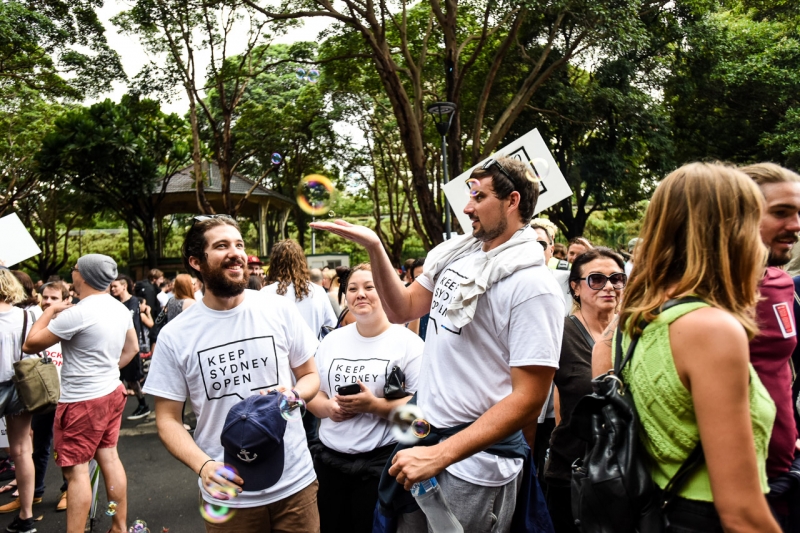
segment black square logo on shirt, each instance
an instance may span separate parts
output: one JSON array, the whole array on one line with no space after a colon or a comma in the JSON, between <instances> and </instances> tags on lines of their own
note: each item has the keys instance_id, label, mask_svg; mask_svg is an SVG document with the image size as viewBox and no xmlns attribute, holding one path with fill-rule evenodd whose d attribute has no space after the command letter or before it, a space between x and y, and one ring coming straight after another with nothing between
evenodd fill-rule
<instances>
[{"instance_id":1,"label":"black square logo on shirt","mask_svg":"<svg viewBox=\"0 0 800 533\"><path fill-rule=\"evenodd\" d=\"M239 340L197 351L199 364L208 401L229 396L237 396L241 399L245 399L254 391L275 387L279 383L277 353L273 336L263 336Z\"/></svg>"}]
</instances>

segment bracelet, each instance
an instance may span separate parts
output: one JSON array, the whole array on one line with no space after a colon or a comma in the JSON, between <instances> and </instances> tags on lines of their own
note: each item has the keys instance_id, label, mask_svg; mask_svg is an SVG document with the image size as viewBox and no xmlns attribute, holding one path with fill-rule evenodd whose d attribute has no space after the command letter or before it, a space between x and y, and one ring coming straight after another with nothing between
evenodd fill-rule
<instances>
[{"instance_id":1,"label":"bracelet","mask_svg":"<svg viewBox=\"0 0 800 533\"><path fill-rule=\"evenodd\" d=\"M198 475L200 477L202 477L202 471L206 464L207 464L214 461L214 459L207 459L209 460L205 461L199 470Z\"/></svg>"},{"instance_id":2,"label":"bracelet","mask_svg":"<svg viewBox=\"0 0 800 533\"><path fill-rule=\"evenodd\" d=\"M297 391L295 390L297 389L291 389L290 392L295 395L295 400L300 400L301 398L301 397Z\"/></svg>"}]
</instances>

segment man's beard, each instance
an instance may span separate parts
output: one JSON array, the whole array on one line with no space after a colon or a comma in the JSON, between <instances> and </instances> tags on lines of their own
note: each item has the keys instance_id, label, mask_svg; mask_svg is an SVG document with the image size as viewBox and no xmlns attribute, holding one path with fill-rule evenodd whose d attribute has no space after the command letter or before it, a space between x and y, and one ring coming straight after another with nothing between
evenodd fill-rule
<instances>
[{"instance_id":1,"label":"man's beard","mask_svg":"<svg viewBox=\"0 0 800 533\"><path fill-rule=\"evenodd\" d=\"M776 267L786 265L791 261L792 257L793 248L779 254L774 253L774 252L770 246L767 264L771 267ZM775 237L777 239L782 239L793 238L795 243L797 242L797 235L794 233L783 233Z\"/></svg>"},{"instance_id":2,"label":"man's beard","mask_svg":"<svg viewBox=\"0 0 800 533\"><path fill-rule=\"evenodd\" d=\"M223 262L220 267L215 269L210 267L207 262L202 262L200 266L200 270L206 290L220 298L228 298L240 295L247 288L248 282L248 278L244 274L245 264L238 260ZM225 273L225 269L234 264L239 264L242 268L242 279L238 280L233 280L227 277Z\"/></svg>"},{"instance_id":3,"label":"man's beard","mask_svg":"<svg viewBox=\"0 0 800 533\"><path fill-rule=\"evenodd\" d=\"M501 217L500 221L496 227L490 229L486 228L482 223L479 229L473 231L473 237L482 242L487 242L492 241L502 235L508 229L508 221L503 217Z\"/></svg>"}]
</instances>

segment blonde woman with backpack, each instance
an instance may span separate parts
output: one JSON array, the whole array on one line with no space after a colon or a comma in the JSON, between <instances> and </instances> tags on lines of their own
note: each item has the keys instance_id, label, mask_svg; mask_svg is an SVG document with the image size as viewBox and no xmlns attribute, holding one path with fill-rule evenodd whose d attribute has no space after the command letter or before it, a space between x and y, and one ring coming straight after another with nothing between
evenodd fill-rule
<instances>
[{"instance_id":1,"label":"blonde woman with backpack","mask_svg":"<svg viewBox=\"0 0 800 533\"><path fill-rule=\"evenodd\" d=\"M718 164L692 163L675 170L659 184L647 209L637 249L637 265L626 288L619 320L623 335L623 354L634 339L638 340L630 361L620 375L632 397L639 419L639 434L657 491L662 491L700 443L705 459L692 471L665 513L671 532L781 532L764 498L768 490L765 462L776 407L749 361L748 341L759 331L754 319L758 281L765 271L767 252L758 233L764 205L762 194L750 178L738 170ZM593 374L603 374L614 365L616 323L611 324L593 350ZM699 299L661 311L669 301L687 297Z\"/></svg>"}]
</instances>

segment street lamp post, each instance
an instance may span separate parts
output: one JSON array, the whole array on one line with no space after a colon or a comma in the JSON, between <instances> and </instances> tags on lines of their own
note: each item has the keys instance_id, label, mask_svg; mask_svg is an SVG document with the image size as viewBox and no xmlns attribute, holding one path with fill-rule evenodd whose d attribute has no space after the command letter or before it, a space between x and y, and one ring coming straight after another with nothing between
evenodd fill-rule
<instances>
[{"instance_id":1,"label":"street lamp post","mask_svg":"<svg viewBox=\"0 0 800 533\"><path fill-rule=\"evenodd\" d=\"M450 128L456 109L456 105L449 102L435 102L426 108L433 118L437 131L442 137L443 176L444 185L448 183L447 154L446 136ZM449 201L445 198L445 233L448 240L451 238L451 217Z\"/></svg>"}]
</instances>

